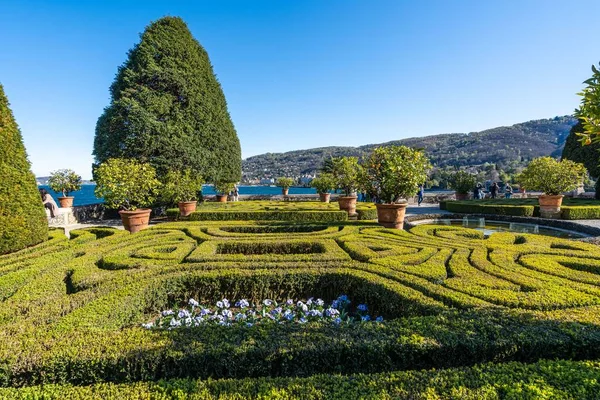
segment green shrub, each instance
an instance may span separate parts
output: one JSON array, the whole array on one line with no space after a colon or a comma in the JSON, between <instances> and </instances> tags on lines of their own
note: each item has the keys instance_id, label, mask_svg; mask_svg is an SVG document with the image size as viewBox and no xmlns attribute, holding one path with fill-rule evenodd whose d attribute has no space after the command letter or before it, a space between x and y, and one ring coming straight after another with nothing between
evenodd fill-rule
<instances>
[{"instance_id":1,"label":"green shrub","mask_svg":"<svg viewBox=\"0 0 600 400\"><path fill-rule=\"evenodd\" d=\"M51 189L56 192L62 192L63 197L69 196L70 192L72 192L80 190L82 182L82 178L77 174L73 171L69 169L61 169L51 173L48 183Z\"/></svg>"},{"instance_id":2,"label":"green shrub","mask_svg":"<svg viewBox=\"0 0 600 400\"><path fill-rule=\"evenodd\" d=\"M251 220L266 221L279 221L302 222L335 222L348 220L346 211L213 211L196 211L189 216L189 220L194 221L247 221Z\"/></svg>"},{"instance_id":3,"label":"green shrub","mask_svg":"<svg viewBox=\"0 0 600 400\"><path fill-rule=\"evenodd\" d=\"M361 180L363 179L363 170L356 157L338 157L332 159L332 175L336 185L336 189L341 189L345 196L350 196L358 190L361 184Z\"/></svg>"},{"instance_id":4,"label":"green shrub","mask_svg":"<svg viewBox=\"0 0 600 400\"><path fill-rule=\"evenodd\" d=\"M540 191L547 195L559 195L567 191L575 189L583 180L587 172L583 165L566 159L559 161L551 157L541 157L533 160L527 166L515 179L524 187L528 190L535 190Z\"/></svg>"},{"instance_id":5,"label":"green shrub","mask_svg":"<svg viewBox=\"0 0 600 400\"><path fill-rule=\"evenodd\" d=\"M315 188L319 194L323 193L327 193L332 190L335 189L336 185L333 175L326 173L321 173L318 177L314 178L311 182L311 186Z\"/></svg>"},{"instance_id":6,"label":"green shrub","mask_svg":"<svg viewBox=\"0 0 600 400\"><path fill-rule=\"evenodd\" d=\"M95 169L95 177L97 185L95 191L96 197L103 198L105 203L108 208L127 210L136 210L137 208L150 206L154 202L160 183L157 179L154 168L148 164L140 163L132 159L110 159Z\"/></svg>"},{"instance_id":7,"label":"green shrub","mask_svg":"<svg viewBox=\"0 0 600 400\"><path fill-rule=\"evenodd\" d=\"M282 188L283 189L287 189L293 185L294 184L294 180L291 178L285 177L281 177L276 179L276 185Z\"/></svg>"},{"instance_id":8,"label":"green shrub","mask_svg":"<svg viewBox=\"0 0 600 400\"><path fill-rule=\"evenodd\" d=\"M20 131L15 121L2 85L0 85L0 254L16 251L39 243L48 239L48 223L34 176L31 171Z\"/></svg>"},{"instance_id":9,"label":"green shrub","mask_svg":"<svg viewBox=\"0 0 600 400\"><path fill-rule=\"evenodd\" d=\"M444 203L445 205L445 210L452 212L462 213L485 214L519 216L534 216L534 205L522 205L500 204L490 204L474 201L448 201Z\"/></svg>"},{"instance_id":10,"label":"green shrub","mask_svg":"<svg viewBox=\"0 0 600 400\"><path fill-rule=\"evenodd\" d=\"M170 171L165 175L163 184L161 188L161 198L165 201L172 204L174 203L190 201L197 201L202 188L203 180L201 176L192 172L191 170L187 169L183 171Z\"/></svg>"},{"instance_id":11,"label":"green shrub","mask_svg":"<svg viewBox=\"0 0 600 400\"><path fill-rule=\"evenodd\" d=\"M473 190L475 186L476 182L476 178L471 174L463 170L461 170L454 173L449 179L449 184L451 188L455 190L459 194L467 194Z\"/></svg>"}]
</instances>

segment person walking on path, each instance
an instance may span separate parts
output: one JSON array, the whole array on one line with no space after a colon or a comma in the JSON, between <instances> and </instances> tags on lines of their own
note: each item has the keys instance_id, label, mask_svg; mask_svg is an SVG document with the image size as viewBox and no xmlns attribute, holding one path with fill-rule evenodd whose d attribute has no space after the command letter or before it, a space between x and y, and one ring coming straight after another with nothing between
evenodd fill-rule
<instances>
[{"instance_id":1,"label":"person walking on path","mask_svg":"<svg viewBox=\"0 0 600 400\"><path fill-rule=\"evenodd\" d=\"M58 207L55 201L49 193L44 189L39 189L39 190L43 204L46 209L49 209L51 218L55 218L57 214L58 210Z\"/></svg>"},{"instance_id":2,"label":"person walking on path","mask_svg":"<svg viewBox=\"0 0 600 400\"><path fill-rule=\"evenodd\" d=\"M233 201L236 202L239 200L239 190L237 186L238 185L234 185L233 194Z\"/></svg>"},{"instance_id":3,"label":"person walking on path","mask_svg":"<svg viewBox=\"0 0 600 400\"><path fill-rule=\"evenodd\" d=\"M420 206L423 201L424 195L424 185L419 185L418 198L418 206Z\"/></svg>"},{"instance_id":4,"label":"person walking on path","mask_svg":"<svg viewBox=\"0 0 600 400\"><path fill-rule=\"evenodd\" d=\"M474 199L483 199L484 194L482 185L480 183L475 187L474 192Z\"/></svg>"},{"instance_id":5,"label":"person walking on path","mask_svg":"<svg viewBox=\"0 0 600 400\"><path fill-rule=\"evenodd\" d=\"M499 192L499 187L496 182L493 182L493 183L490 188L490 192L492 200L497 198L498 190Z\"/></svg>"},{"instance_id":6,"label":"person walking on path","mask_svg":"<svg viewBox=\"0 0 600 400\"><path fill-rule=\"evenodd\" d=\"M507 183L505 187L505 197L506 199L510 199L512 195L513 191L512 187Z\"/></svg>"}]
</instances>

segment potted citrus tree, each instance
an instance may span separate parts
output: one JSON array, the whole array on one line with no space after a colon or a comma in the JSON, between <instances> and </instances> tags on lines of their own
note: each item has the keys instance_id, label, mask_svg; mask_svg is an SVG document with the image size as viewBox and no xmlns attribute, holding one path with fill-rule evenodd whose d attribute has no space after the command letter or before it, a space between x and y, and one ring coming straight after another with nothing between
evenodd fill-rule
<instances>
[{"instance_id":1,"label":"potted citrus tree","mask_svg":"<svg viewBox=\"0 0 600 400\"><path fill-rule=\"evenodd\" d=\"M214 184L214 189L216 193L216 198L217 202L227 202L227 198L229 193L234 190L235 184L231 182L216 181Z\"/></svg>"},{"instance_id":2,"label":"potted citrus tree","mask_svg":"<svg viewBox=\"0 0 600 400\"><path fill-rule=\"evenodd\" d=\"M317 177L313 179L310 183L312 187L316 189L319 195L320 201L328 203L330 200L330 195L329 191L335 189L335 183L332 175L328 173L322 173Z\"/></svg>"},{"instance_id":3,"label":"potted citrus tree","mask_svg":"<svg viewBox=\"0 0 600 400\"><path fill-rule=\"evenodd\" d=\"M166 201L170 203L177 203L181 216L188 216L196 210L198 195L202 189L203 180L201 176L192 172L191 170L187 169L183 171L170 171L165 175L160 196Z\"/></svg>"},{"instance_id":4,"label":"potted citrus tree","mask_svg":"<svg viewBox=\"0 0 600 400\"><path fill-rule=\"evenodd\" d=\"M467 200L469 197L469 192L475 187L476 183L476 177L463 170L461 170L456 172L450 176L448 182L450 187L455 190L455 194L456 200Z\"/></svg>"},{"instance_id":5,"label":"potted citrus tree","mask_svg":"<svg viewBox=\"0 0 600 400\"><path fill-rule=\"evenodd\" d=\"M136 233L148 226L151 209L145 207L152 205L161 183L156 179L156 171L151 165L131 159L112 158L101 164L95 171L95 178L97 185L95 191L96 197L103 197L105 203L108 208L118 209L125 229L132 233Z\"/></svg>"},{"instance_id":6,"label":"potted citrus tree","mask_svg":"<svg viewBox=\"0 0 600 400\"><path fill-rule=\"evenodd\" d=\"M518 175L516 179L521 185L529 190L540 191L543 193L538 199L540 207L540 213L543 218L558 218L560 215L560 209L563 197L562 193L568 191L575 189L583 180L587 172L583 164L577 163L566 159L559 161L551 157L542 157L532 160L522 172Z\"/></svg>"},{"instance_id":7,"label":"potted citrus tree","mask_svg":"<svg viewBox=\"0 0 600 400\"><path fill-rule=\"evenodd\" d=\"M419 185L424 183L431 165L423 151L414 149L404 146L388 146L376 148L366 160L364 170L364 178L376 189L380 203L376 204L379 224L388 228L402 229L407 203L406 199L417 194Z\"/></svg>"},{"instance_id":8,"label":"potted citrus tree","mask_svg":"<svg viewBox=\"0 0 600 400\"><path fill-rule=\"evenodd\" d=\"M294 180L291 178L285 177L281 177L276 180L276 185L282 188L282 194L283 196L287 196L289 191L289 188L294 184Z\"/></svg>"},{"instance_id":9,"label":"potted citrus tree","mask_svg":"<svg viewBox=\"0 0 600 400\"><path fill-rule=\"evenodd\" d=\"M342 190L343 196L338 197L339 209L346 211L350 215L356 214L356 207L357 197L355 194L359 187L362 174L362 166L358 163L358 159L355 157L338 157L332 159L331 172L337 189Z\"/></svg>"},{"instance_id":10,"label":"potted citrus tree","mask_svg":"<svg viewBox=\"0 0 600 400\"><path fill-rule=\"evenodd\" d=\"M72 170L68 169L61 169L51 173L48 183L51 189L56 192L62 192L62 197L58 197L61 208L73 207L74 196L69 196L70 193L81 189L82 182L82 178Z\"/></svg>"}]
</instances>

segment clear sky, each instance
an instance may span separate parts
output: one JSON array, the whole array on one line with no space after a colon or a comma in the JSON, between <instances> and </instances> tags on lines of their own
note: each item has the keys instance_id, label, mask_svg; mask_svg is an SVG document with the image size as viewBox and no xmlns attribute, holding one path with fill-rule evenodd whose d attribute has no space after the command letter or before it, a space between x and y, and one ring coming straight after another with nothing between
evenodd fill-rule
<instances>
[{"instance_id":1,"label":"clear sky","mask_svg":"<svg viewBox=\"0 0 600 400\"><path fill-rule=\"evenodd\" d=\"M34 172L38 177L60 168L71 168L90 179L95 123L110 99L108 90L118 68L148 23L165 15L182 16L194 35L207 50L226 95L229 110L240 139L244 158L257 154L334 145L358 145L440 133L477 131L503 125L573 113L580 100L575 96L591 73L590 66L600 60L598 25L600 0L453 0L311 0L113 1L54 1L0 0L0 76L25 141Z\"/></svg>"}]
</instances>

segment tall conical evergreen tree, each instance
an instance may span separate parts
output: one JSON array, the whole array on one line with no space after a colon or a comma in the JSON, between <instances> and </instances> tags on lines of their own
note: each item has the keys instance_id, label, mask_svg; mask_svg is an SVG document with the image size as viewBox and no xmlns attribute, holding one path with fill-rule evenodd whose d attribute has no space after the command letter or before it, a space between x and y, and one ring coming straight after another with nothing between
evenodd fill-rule
<instances>
[{"instance_id":1,"label":"tall conical evergreen tree","mask_svg":"<svg viewBox=\"0 0 600 400\"><path fill-rule=\"evenodd\" d=\"M593 143L585 146L579 141L580 137L576 134L584 132L583 124L579 122L573 126L566 140L562 154L562 158L567 159L584 164L584 165L592 177L600 177L600 143Z\"/></svg>"},{"instance_id":2,"label":"tall conical evergreen tree","mask_svg":"<svg viewBox=\"0 0 600 400\"><path fill-rule=\"evenodd\" d=\"M20 131L15 121L2 85L0 85L0 254L12 252L41 242L48 239L48 228L47 219L37 187L35 177L31 171Z\"/></svg>"},{"instance_id":3,"label":"tall conical evergreen tree","mask_svg":"<svg viewBox=\"0 0 600 400\"><path fill-rule=\"evenodd\" d=\"M110 89L111 102L97 122L93 154L97 164L114 157L134 158L152 164L161 176L169 170L189 168L203 175L209 181L216 179L235 183L241 179L241 152L239 140L227 109L225 97L214 73L206 51L193 37L182 19L175 17L165 17L148 25L141 37L141 41L129 52L127 61L119 68L116 78Z\"/></svg>"}]
</instances>

